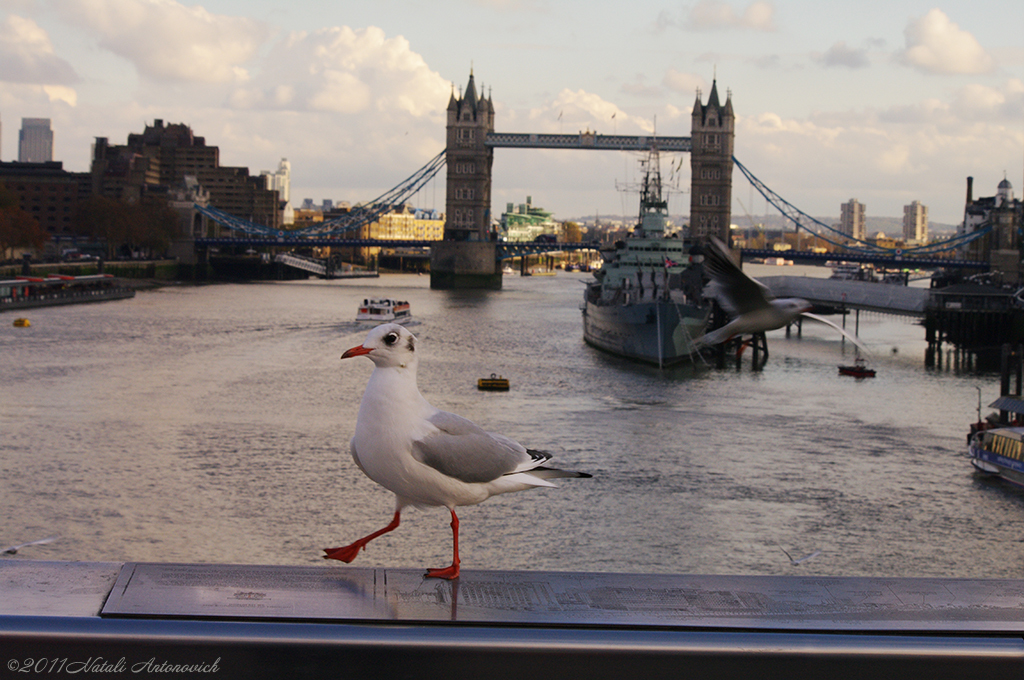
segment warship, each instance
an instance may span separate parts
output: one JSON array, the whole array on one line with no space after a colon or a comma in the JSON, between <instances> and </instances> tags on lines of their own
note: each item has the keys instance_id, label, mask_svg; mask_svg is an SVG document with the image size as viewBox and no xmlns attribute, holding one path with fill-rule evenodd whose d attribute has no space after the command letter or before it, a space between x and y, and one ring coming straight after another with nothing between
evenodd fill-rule
<instances>
[{"instance_id":1,"label":"warship","mask_svg":"<svg viewBox=\"0 0 1024 680\"><path fill-rule=\"evenodd\" d=\"M622 357L663 367L689 360L696 354L694 340L703 334L710 313L710 303L705 303L702 294L702 271L700 249L684 238L681 232L668 233L668 203L663 197L663 192L658 151L654 148L641 163L643 179L640 189L640 205L638 222L628 237L601 251L603 263L587 286L582 307L584 339L591 346Z\"/></svg>"}]
</instances>

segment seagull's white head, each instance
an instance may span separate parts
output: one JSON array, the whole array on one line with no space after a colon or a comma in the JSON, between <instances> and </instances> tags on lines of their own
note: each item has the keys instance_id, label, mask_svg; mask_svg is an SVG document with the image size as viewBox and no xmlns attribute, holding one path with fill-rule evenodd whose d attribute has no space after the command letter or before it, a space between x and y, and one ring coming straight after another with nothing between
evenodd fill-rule
<instances>
[{"instance_id":1,"label":"seagull's white head","mask_svg":"<svg viewBox=\"0 0 1024 680\"><path fill-rule=\"evenodd\" d=\"M404 327L398 324L389 323L375 327L367 336L363 344L352 348L344 352L340 358L344 359L356 356L366 356L379 368L386 368L393 367L406 368L412 366L416 361L416 337Z\"/></svg>"},{"instance_id":2,"label":"seagull's white head","mask_svg":"<svg viewBox=\"0 0 1024 680\"><path fill-rule=\"evenodd\" d=\"M798 298L788 298L773 301L774 304L783 309L794 316L813 310L813 305L806 300Z\"/></svg>"}]
</instances>

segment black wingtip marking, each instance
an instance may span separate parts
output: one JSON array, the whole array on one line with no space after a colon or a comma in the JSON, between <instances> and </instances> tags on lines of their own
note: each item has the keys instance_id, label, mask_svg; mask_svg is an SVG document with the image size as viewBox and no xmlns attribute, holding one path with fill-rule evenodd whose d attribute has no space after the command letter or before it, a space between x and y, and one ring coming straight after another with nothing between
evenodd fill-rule
<instances>
[{"instance_id":1,"label":"black wingtip marking","mask_svg":"<svg viewBox=\"0 0 1024 680\"><path fill-rule=\"evenodd\" d=\"M540 462L548 460L552 458L552 454L544 451L535 450L531 449L527 449L527 452L530 456L532 460Z\"/></svg>"}]
</instances>

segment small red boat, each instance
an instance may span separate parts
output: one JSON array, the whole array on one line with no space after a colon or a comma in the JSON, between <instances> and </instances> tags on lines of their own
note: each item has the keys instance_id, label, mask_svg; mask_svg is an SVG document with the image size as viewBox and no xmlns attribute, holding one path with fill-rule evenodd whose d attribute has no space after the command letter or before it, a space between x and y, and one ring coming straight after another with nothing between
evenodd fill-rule
<instances>
[{"instance_id":1,"label":"small red boat","mask_svg":"<svg viewBox=\"0 0 1024 680\"><path fill-rule=\"evenodd\" d=\"M876 373L875 369L867 367L864 359L858 356L855 360L855 365L842 365L838 366L839 375L846 375L860 378L875 377Z\"/></svg>"}]
</instances>

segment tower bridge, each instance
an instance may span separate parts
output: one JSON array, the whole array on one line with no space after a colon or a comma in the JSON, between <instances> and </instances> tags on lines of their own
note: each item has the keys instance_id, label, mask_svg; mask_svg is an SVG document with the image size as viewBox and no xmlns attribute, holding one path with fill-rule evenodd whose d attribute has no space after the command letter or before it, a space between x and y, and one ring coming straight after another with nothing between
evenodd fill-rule
<instances>
[{"instance_id":1,"label":"tower bridge","mask_svg":"<svg viewBox=\"0 0 1024 680\"><path fill-rule=\"evenodd\" d=\"M712 234L729 243L732 173L736 166L758 191L799 229L816 230L816 236L835 229L808 216L767 187L733 156L735 121L730 92L722 104L714 81L705 104L699 91L691 113L691 136L606 135L588 130L574 134L495 132L495 110L491 98L478 95L472 71L464 92L452 92L447 109L446 148L399 185L341 218L295 231L277 231L240 220L208 206L196 206L196 211L244 235L246 239L195 239L196 246L235 244L281 246L430 246L432 288L500 288L502 279L500 260L517 254L593 248L595 244L498 243L492 230L492 171L494 150L507 148L615 151L658 151L690 153L691 174L689 236L700 242ZM425 242L358 241L339 238L409 199L437 174L442 166L447 166L444 240ZM990 232L991 225L937 244L892 251L864 241L850 245L841 234L832 242L843 250L841 254L825 255L787 251L787 257L805 260L840 258L898 266L988 268L988 262L970 262L937 256ZM746 251L746 257L763 256Z\"/></svg>"},{"instance_id":2,"label":"tower bridge","mask_svg":"<svg viewBox=\"0 0 1024 680\"><path fill-rule=\"evenodd\" d=\"M524 148L643 151L652 149L691 153L690 236L701 240L711 234L728 241L733 161L734 117L730 94L723 105L719 100L717 85L713 82L707 103L703 103L699 92L692 111L690 137L603 135L588 131L576 134L502 133L495 131L495 109L491 97L478 94L472 71L465 89L457 97L453 89L447 108L446 145L447 172L446 183L446 220L443 241L431 246L431 288L500 288L502 279L497 244L492 241L492 169L495 148Z\"/></svg>"}]
</instances>

